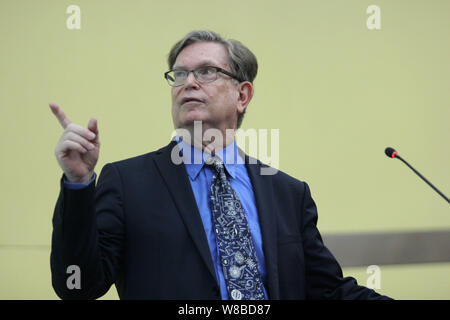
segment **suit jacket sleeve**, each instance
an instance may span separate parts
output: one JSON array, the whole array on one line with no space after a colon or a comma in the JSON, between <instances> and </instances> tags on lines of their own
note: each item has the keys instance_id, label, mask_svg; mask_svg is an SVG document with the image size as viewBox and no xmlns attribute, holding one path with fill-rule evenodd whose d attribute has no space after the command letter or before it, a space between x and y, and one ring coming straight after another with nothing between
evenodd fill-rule
<instances>
[{"instance_id":1,"label":"suit jacket sleeve","mask_svg":"<svg viewBox=\"0 0 450 320\"><path fill-rule=\"evenodd\" d=\"M63 179L61 179L61 190L54 210L53 223L52 245L50 261L53 287L58 296L63 299L95 299L105 294L116 280L120 271L124 241L124 225L122 200L122 184L118 170L112 165L106 164L101 172L97 186L93 182L85 188L78 190L72 190L64 186ZM67 281L71 274L67 272L67 268L72 265L78 266L80 271L81 289L68 289Z\"/></svg>"},{"instance_id":2,"label":"suit jacket sleeve","mask_svg":"<svg viewBox=\"0 0 450 320\"><path fill-rule=\"evenodd\" d=\"M351 277L343 277L342 271L340 265L331 253L325 246L317 227L317 223L318 215L316 206L312 198L308 185L304 183L305 189L303 197L303 206L302 227L303 243L305 252L307 296L308 299L366 299L370 300L377 299L391 299L375 292L374 290L358 285L355 279Z\"/></svg>"}]
</instances>

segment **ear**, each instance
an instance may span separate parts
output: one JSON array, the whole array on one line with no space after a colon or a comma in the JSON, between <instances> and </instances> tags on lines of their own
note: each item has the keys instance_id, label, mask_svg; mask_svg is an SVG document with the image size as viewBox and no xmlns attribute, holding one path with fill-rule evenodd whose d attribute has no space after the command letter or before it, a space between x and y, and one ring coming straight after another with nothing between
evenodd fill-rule
<instances>
[{"instance_id":1,"label":"ear","mask_svg":"<svg viewBox=\"0 0 450 320\"><path fill-rule=\"evenodd\" d=\"M245 110L247 106L250 102L252 98L254 93L254 89L252 84L248 81L245 81L238 84L238 94L239 94L238 98L238 102L237 109L238 113L242 114Z\"/></svg>"}]
</instances>

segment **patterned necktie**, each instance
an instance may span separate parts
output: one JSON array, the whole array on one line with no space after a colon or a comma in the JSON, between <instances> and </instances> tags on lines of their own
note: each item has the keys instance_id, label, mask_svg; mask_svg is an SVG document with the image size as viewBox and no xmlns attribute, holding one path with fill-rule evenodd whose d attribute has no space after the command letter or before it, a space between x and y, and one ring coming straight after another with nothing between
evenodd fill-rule
<instances>
[{"instance_id":1,"label":"patterned necktie","mask_svg":"<svg viewBox=\"0 0 450 320\"><path fill-rule=\"evenodd\" d=\"M230 185L226 177L222 160L217 157L206 159L205 163L209 167L216 173L213 177L211 185L211 208L215 229L222 268L229 296L234 300L261 300L265 299L264 291L253 241L242 205L237 195Z\"/></svg>"}]
</instances>

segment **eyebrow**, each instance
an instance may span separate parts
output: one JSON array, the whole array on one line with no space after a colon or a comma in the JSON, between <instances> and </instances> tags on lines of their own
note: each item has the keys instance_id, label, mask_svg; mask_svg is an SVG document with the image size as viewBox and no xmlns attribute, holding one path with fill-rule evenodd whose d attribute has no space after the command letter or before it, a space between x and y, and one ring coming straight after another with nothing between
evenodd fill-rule
<instances>
[{"instance_id":1,"label":"eyebrow","mask_svg":"<svg viewBox=\"0 0 450 320\"><path fill-rule=\"evenodd\" d=\"M211 60L204 60L195 66L197 67L193 68L195 69L199 67L208 66L217 66L217 63ZM177 64L173 64L175 65L171 68L174 69L186 69L186 67L182 65L174 66Z\"/></svg>"}]
</instances>

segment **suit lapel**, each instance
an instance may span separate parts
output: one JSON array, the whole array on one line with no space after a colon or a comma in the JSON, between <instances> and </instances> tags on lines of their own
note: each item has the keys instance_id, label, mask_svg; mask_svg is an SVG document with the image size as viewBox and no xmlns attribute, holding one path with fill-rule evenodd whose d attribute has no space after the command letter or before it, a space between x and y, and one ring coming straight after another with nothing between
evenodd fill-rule
<instances>
[{"instance_id":1,"label":"suit lapel","mask_svg":"<svg viewBox=\"0 0 450 320\"><path fill-rule=\"evenodd\" d=\"M179 151L176 141L172 141L167 147L161 149L155 159L156 164L167 186L175 204L190 234L213 278L217 280L215 271L208 244L202 221L184 164L176 164L171 160L172 151L177 155Z\"/></svg>"},{"instance_id":2,"label":"suit lapel","mask_svg":"<svg viewBox=\"0 0 450 320\"><path fill-rule=\"evenodd\" d=\"M270 299L279 299L278 264L277 258L278 254L277 249L277 224L273 201L273 192L272 179L270 175L261 175L261 170L262 166L260 162L250 158L245 154L245 161L248 173L253 187L259 218L260 225L263 241L263 248L265 259L267 272L268 292Z\"/></svg>"}]
</instances>

